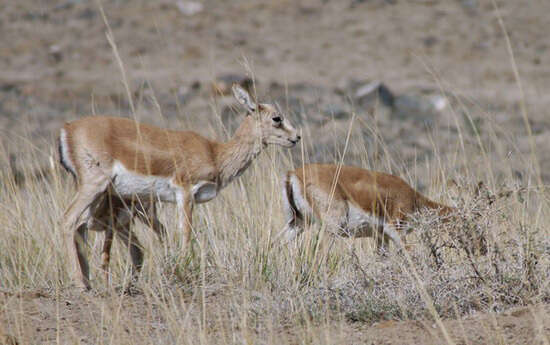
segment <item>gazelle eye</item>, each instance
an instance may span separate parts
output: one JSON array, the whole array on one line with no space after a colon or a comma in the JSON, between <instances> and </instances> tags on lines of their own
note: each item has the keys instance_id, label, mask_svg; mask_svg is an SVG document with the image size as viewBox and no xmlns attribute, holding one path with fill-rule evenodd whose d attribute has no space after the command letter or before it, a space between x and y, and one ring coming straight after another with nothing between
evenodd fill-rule
<instances>
[{"instance_id":1,"label":"gazelle eye","mask_svg":"<svg viewBox=\"0 0 550 345\"><path fill-rule=\"evenodd\" d=\"M279 116L275 116L277 117L273 117L272 120L276 123L280 123L282 122L282 118Z\"/></svg>"}]
</instances>

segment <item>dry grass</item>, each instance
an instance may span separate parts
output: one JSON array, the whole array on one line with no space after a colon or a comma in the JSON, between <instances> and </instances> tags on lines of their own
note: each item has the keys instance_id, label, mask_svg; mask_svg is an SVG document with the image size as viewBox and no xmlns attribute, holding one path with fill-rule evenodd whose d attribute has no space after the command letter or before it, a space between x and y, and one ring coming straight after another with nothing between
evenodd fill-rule
<instances>
[{"instance_id":1,"label":"dry grass","mask_svg":"<svg viewBox=\"0 0 550 345\"><path fill-rule=\"evenodd\" d=\"M476 188L478 167L463 166L463 178L453 189L441 184L431 186L429 194L460 209L446 225L430 214L418 214L414 221L415 233L409 237L412 249L406 256L392 249L384 258L373 254L371 241L328 237L322 226L315 226L290 248L271 246L272 239L283 225L280 203L280 175L294 164L288 151L270 149L259 158L240 180L230 186L214 201L196 208L192 252L182 255L180 237L176 230L174 206L166 204L161 205L161 217L171 231L165 245L159 244L151 230L139 225L136 233L145 248L146 256L142 275L132 290L133 296L122 293L129 280L129 260L123 246L116 242L110 283L103 280L99 267L99 246L104 234L91 234L89 241L92 264L94 292L81 294L70 288L59 220L74 191L72 179L55 164L45 169L32 163L55 158L55 147L44 146L40 149L28 145L28 157L38 157L19 167L19 182L25 185L16 185L13 173L4 169L0 194L0 287L7 297L39 290L38 298L47 300L38 315L46 314L40 321L51 325L51 338L62 343L206 343L335 343L340 337L339 332L320 335L315 329L341 324L360 323L372 324L384 320L435 320L460 317L477 312L503 311L515 307L550 303L550 238L548 228L548 195L540 185L504 194L498 186L515 185L505 178L493 176L493 187ZM29 328L29 305L12 301L4 305L20 307L1 311L9 333L26 342L35 338L39 332ZM402 176L457 176L443 168L434 172L434 162L446 160L437 156L414 172L404 171ZM393 159L385 156L392 149L382 142L373 168ZM350 136L349 146L353 151L368 152L362 137ZM316 147L306 140L303 153L326 149L325 155L340 156L333 149ZM457 161L468 162L467 153L458 153ZM485 238L481 256L477 239ZM363 128L381 137L376 128ZM7 152L3 152L4 166L8 166ZM71 316L77 321L73 324L67 321ZM367 126L357 121L353 126ZM507 170L497 166L492 171Z\"/></svg>"}]
</instances>

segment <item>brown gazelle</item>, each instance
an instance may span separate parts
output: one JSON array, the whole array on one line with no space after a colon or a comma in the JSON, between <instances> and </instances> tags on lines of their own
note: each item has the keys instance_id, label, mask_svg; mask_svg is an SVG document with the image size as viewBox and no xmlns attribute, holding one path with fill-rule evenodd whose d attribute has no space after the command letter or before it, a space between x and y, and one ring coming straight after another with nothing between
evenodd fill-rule
<instances>
[{"instance_id":1,"label":"brown gazelle","mask_svg":"<svg viewBox=\"0 0 550 345\"><path fill-rule=\"evenodd\" d=\"M401 239L399 231L407 228L407 219L410 214L423 208L437 209L441 216L450 213L453 209L430 200L415 190L399 177L385 173L371 171L352 166L342 166L326 164L310 164L287 173L284 183L283 200L287 223L280 236L285 236L288 242L292 240L303 231L308 220L319 219L325 224L329 232L343 237L377 237L377 250L388 244L389 239L399 245Z\"/></svg>"},{"instance_id":2,"label":"brown gazelle","mask_svg":"<svg viewBox=\"0 0 550 345\"><path fill-rule=\"evenodd\" d=\"M59 139L60 159L63 165L77 177L78 184L76 196L64 214L63 225L74 282L90 289L89 267L84 248L86 229L105 230L110 226L129 246L135 270L139 270L143 252L136 238L129 233L129 225L134 218L143 213L146 221L155 224L156 218L152 205L158 200L177 203L178 213L178 226L183 234L184 250L188 246L191 234L193 205L212 200L218 192L241 174L266 145L271 144L292 147L301 139L294 128L272 104L254 104L247 91L236 85L232 89L236 100L247 109L247 115L231 140L224 143L213 141L191 131L175 131L138 123L129 119L113 117L88 117L65 124L61 130ZM123 205L129 202L141 206L128 211ZM109 235L104 247L104 256L110 249ZM158 223L157 233L164 230ZM105 198L109 194L116 198Z\"/></svg>"}]
</instances>

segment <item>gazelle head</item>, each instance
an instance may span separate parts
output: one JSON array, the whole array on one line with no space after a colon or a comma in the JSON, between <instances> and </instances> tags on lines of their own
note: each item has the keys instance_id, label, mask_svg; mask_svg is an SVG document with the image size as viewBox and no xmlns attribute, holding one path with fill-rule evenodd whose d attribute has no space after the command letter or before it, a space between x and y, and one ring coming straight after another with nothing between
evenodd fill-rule
<instances>
[{"instance_id":1,"label":"gazelle head","mask_svg":"<svg viewBox=\"0 0 550 345\"><path fill-rule=\"evenodd\" d=\"M292 125L275 106L265 103L256 103L252 101L248 92L235 83L232 88L233 94L237 101L247 109L247 116L251 116L258 122L261 133L261 140L264 145L273 144L279 145L285 147L293 147L301 138L297 131Z\"/></svg>"}]
</instances>

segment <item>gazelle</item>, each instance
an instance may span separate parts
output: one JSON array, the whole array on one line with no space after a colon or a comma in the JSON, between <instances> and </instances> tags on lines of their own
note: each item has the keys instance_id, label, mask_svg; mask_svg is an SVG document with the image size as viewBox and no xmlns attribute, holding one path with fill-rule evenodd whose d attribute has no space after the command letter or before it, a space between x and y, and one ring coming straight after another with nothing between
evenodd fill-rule
<instances>
[{"instance_id":1,"label":"gazelle","mask_svg":"<svg viewBox=\"0 0 550 345\"><path fill-rule=\"evenodd\" d=\"M157 200L176 203L179 211L178 226L183 234L184 251L188 246L191 234L193 205L210 201L229 183L243 173L257 155L269 144L292 148L301 138L293 127L273 105L253 103L248 92L235 84L232 89L234 96L240 104L246 108L247 115L232 138L224 143L211 140L191 131L175 131L138 123L129 119L113 117L87 117L65 124L60 133L59 140L60 162L77 177L78 184L76 196L64 214L63 229L70 261L73 265L71 272L74 282L86 289L90 288L89 268L84 249L85 235L88 228L95 230L104 231L111 227L123 238L130 249L134 270L139 271L142 258L142 250L137 238L129 233L129 227L132 220L140 214L147 215L143 218L157 225L157 233L163 232L161 225L155 223L156 217L151 205ZM104 265L108 258L112 234L108 232L104 248ZM141 206L129 211L122 205L128 201ZM116 198L105 198L109 194Z\"/></svg>"},{"instance_id":2,"label":"gazelle","mask_svg":"<svg viewBox=\"0 0 550 345\"><path fill-rule=\"evenodd\" d=\"M279 236L286 236L286 240L290 242L303 231L307 221L317 219L325 223L329 232L346 237L376 237L376 246L378 250L388 243L390 239L399 246L401 239L398 231L406 228L407 217L412 213L423 208L437 209L440 215L445 215L453 211L453 208L432 201L415 190L399 177L381 172L371 171L352 166L342 166L326 164L310 164L287 173L283 190L283 203L287 221L286 226Z\"/></svg>"}]
</instances>

